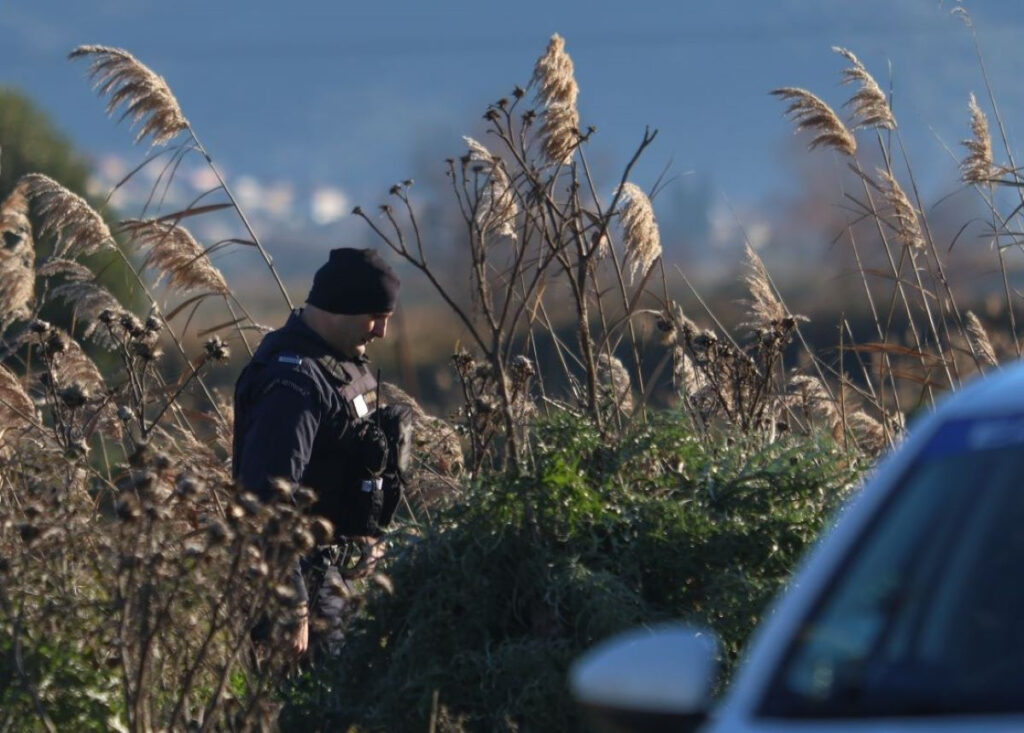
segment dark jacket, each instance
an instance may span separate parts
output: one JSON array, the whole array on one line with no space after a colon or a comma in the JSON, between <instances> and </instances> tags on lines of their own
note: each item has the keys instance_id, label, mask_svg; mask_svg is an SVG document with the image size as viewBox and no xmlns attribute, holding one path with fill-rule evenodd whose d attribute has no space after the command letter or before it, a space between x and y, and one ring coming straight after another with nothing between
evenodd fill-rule
<instances>
[{"instance_id":1,"label":"dark jacket","mask_svg":"<svg viewBox=\"0 0 1024 733\"><path fill-rule=\"evenodd\" d=\"M347 471L340 446L355 421L374 408L376 382L362 361L348 360L334 352L324 340L304 323L296 310L282 328L266 335L236 383L233 455L233 475L243 487L265 499L269 497L271 478L281 478L310 487L325 497L333 491L339 475Z\"/></svg>"}]
</instances>

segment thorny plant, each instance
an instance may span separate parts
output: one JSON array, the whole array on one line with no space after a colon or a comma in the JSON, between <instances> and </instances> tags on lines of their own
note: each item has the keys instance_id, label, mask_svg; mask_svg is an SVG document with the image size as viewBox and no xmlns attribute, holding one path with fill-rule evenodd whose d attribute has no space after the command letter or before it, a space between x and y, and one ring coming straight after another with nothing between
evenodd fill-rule
<instances>
[{"instance_id":1,"label":"thorny plant","mask_svg":"<svg viewBox=\"0 0 1024 733\"><path fill-rule=\"evenodd\" d=\"M119 109L157 149L115 186L115 190L148 166L165 161L141 214L111 227L85 199L44 175L29 173L0 202L0 658L0 729L22 726L45 729L246 730L274 727L280 680L295 664L290 642L306 605L297 603L293 575L299 557L334 537L329 523L304 512L317 499L311 490L281 484L268 504L240 492L230 477L233 410L203 379L230 358L231 345L251 351L246 332L259 329L210 257L232 244L259 250L289 309L292 305L271 261L164 80L122 49L84 45L70 55L91 59L90 72L111 113ZM448 427L418 410L413 423L416 444L438 461L422 461L410 478L426 480L412 499L426 508L439 491L436 485L462 470L461 448ZM163 211L165 197L183 158L200 154L220 182L183 208ZM148 312L140 318L99 281L90 257L100 252L121 258L148 301ZM246 234L203 246L182 222L226 209L235 213ZM317 599L346 614L360 606L360 586L326 587ZM227 320L205 327L196 326L199 307L220 301L228 313ZM61 327L39 317L51 303L71 306L72 322ZM313 614L310 629L323 638L346 619ZM386 577L370 570L361 573L386 586ZM89 355L105 351L102 370ZM415 402L395 389L391 401ZM251 632L258 627L267 633L255 644Z\"/></svg>"},{"instance_id":2,"label":"thorny plant","mask_svg":"<svg viewBox=\"0 0 1024 733\"><path fill-rule=\"evenodd\" d=\"M643 390L643 376L636 319L649 282L658 269L662 249L649 197L628 179L634 165L657 134L647 130L618 182L605 191L593 179L584 148L594 129L581 130L577 108L578 89L563 39L556 34L536 64L531 91L517 86L510 96L488 106L485 116L491 147L467 136L465 154L447 161L447 175L465 227L471 296L468 304L460 295L466 288L445 278L432 261L409 192L410 180L390 189L399 205L382 204L379 218L355 209L383 242L425 276L458 318L471 342L453 358L466 400L460 415L472 449L468 465L475 470L484 465L525 466L530 451L523 402L530 386L545 408L564 401L564 390L548 394L543 378L533 365L541 363L538 341L545 337L552 343L569 395L568 407L583 409L599 425L613 432L628 416L621 403L606 396L622 392L609 381L621 350L626 356L633 380ZM564 341L559 330L567 307L574 315L575 348Z\"/></svg>"}]
</instances>

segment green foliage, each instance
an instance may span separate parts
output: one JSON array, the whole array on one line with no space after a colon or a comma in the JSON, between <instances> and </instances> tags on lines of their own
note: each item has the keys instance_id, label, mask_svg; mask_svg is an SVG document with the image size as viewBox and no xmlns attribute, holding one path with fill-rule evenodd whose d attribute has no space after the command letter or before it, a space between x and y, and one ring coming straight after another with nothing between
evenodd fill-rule
<instances>
[{"instance_id":1,"label":"green foliage","mask_svg":"<svg viewBox=\"0 0 1024 733\"><path fill-rule=\"evenodd\" d=\"M830 443L797 436L761 446L748 439L701 443L680 413L662 413L613 444L604 443L590 424L563 414L533 430L536 469L523 477L488 476L472 489L466 500L414 541L401 543L389 566L396 593L377 592L352 629L341 656L301 676L290 690L282 725L336 728L353 723L365 730L425 730L433 716L439 730L568 730L579 727L564 683L568 665L584 648L627 627L679 617L716 630L723 642L723 663L727 670L765 607L856 477L859 467Z\"/></svg>"},{"instance_id":2,"label":"green foliage","mask_svg":"<svg viewBox=\"0 0 1024 733\"><path fill-rule=\"evenodd\" d=\"M76 642L40 639L28 647L14 643L9 628L0 628L0 719L4 730L38 730L41 714L56 730L105 731L119 718L118 705L120 701L117 680L88 650L87 640L81 639Z\"/></svg>"}]
</instances>

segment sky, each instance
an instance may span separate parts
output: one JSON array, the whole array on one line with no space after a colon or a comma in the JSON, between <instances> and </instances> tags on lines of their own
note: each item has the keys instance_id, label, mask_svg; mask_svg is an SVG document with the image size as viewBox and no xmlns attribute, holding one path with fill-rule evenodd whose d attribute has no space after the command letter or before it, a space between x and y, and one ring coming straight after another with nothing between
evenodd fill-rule
<instances>
[{"instance_id":1,"label":"sky","mask_svg":"<svg viewBox=\"0 0 1024 733\"><path fill-rule=\"evenodd\" d=\"M348 214L353 205L383 201L392 182L442 171L445 158L463 153L462 135L483 135L482 114L490 102L529 82L534 63L554 31L562 35L575 66L582 124L598 128L587 154L608 174L625 164L648 125L660 134L635 171L634 181L648 190L664 172L672 184L654 205L660 219L671 221L695 190L713 213L744 219L749 231L769 231L779 201L799 194L802 144L768 90L782 86L805 86L838 109L852 92L838 85L844 61L829 50L836 45L852 49L892 96L893 106L925 196L937 199L956 187L956 165L943 146L954 149L968 133L967 98L973 90L990 116L992 112L968 28L950 11L960 4L946 0L719 0L715 2L567 2L528 0L514 3L395 0L373 6L335 0L216 2L205 0L0 0L0 84L25 90L95 164L97 188L108 185L145 156L128 128L107 119L85 76L85 63L66 61L66 53L81 43L125 47L167 80L193 127L256 222L270 237L306 239L322 247L350 239L361 224ZM1024 81L1018 49L1024 46L1024 12L1017 0L965 2L984 49L984 60L1012 142L1024 111ZM199 189L210 182L207 171L185 168L180 185ZM712 220L712 231L725 238L733 234Z\"/></svg>"}]
</instances>

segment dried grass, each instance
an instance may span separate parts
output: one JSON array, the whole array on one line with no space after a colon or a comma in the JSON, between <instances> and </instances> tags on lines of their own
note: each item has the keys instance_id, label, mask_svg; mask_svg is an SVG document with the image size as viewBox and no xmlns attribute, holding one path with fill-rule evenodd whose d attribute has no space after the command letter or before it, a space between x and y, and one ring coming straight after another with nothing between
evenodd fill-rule
<instances>
[{"instance_id":1,"label":"dried grass","mask_svg":"<svg viewBox=\"0 0 1024 733\"><path fill-rule=\"evenodd\" d=\"M985 329L978 318L972 311L968 310L966 314L966 334L974 354L981 363L988 366L997 366L998 360L994 348Z\"/></svg>"},{"instance_id":2,"label":"dried grass","mask_svg":"<svg viewBox=\"0 0 1024 733\"><path fill-rule=\"evenodd\" d=\"M964 182L977 184L991 181L998 172L993 162L992 144L986 117L977 104L976 98L972 92L969 99L972 138L968 140L963 140L961 144L967 148L967 154L960 164L961 177Z\"/></svg>"},{"instance_id":3,"label":"dried grass","mask_svg":"<svg viewBox=\"0 0 1024 733\"><path fill-rule=\"evenodd\" d=\"M487 178L480 192L476 203L475 222L481 233L494 233L516 239L515 220L519 210L508 175L500 158L494 155L483 145L471 137L463 136L469 150L468 157L471 164L479 165Z\"/></svg>"},{"instance_id":4,"label":"dried grass","mask_svg":"<svg viewBox=\"0 0 1024 733\"><path fill-rule=\"evenodd\" d=\"M140 247L150 249L142 265L142 269L156 269L159 274L158 281L166 278L170 289L182 292L203 289L225 295L229 290L222 274L211 262L206 251L185 228L178 224L153 219L145 220L130 219L120 222L121 229L129 234L133 241Z\"/></svg>"},{"instance_id":5,"label":"dried grass","mask_svg":"<svg viewBox=\"0 0 1024 733\"><path fill-rule=\"evenodd\" d=\"M101 321L101 316L106 312L119 315L125 309L111 292L97 282L87 281L66 283L55 288L51 293L53 297L62 300L74 308L76 318L85 323L83 337L92 339L96 343L106 348L111 348L114 344L106 327Z\"/></svg>"},{"instance_id":6,"label":"dried grass","mask_svg":"<svg viewBox=\"0 0 1024 733\"><path fill-rule=\"evenodd\" d=\"M887 170L879 168L877 172L881 183L881 189L884 197L891 210L893 220L891 224L898 240L903 246L913 250L922 250L926 247L917 210L911 203L909 199L894 177Z\"/></svg>"},{"instance_id":7,"label":"dried grass","mask_svg":"<svg viewBox=\"0 0 1024 733\"><path fill-rule=\"evenodd\" d=\"M791 102L784 113L795 123L797 131L806 130L812 131L814 135L808 147L812 150L820 146L831 148L850 157L854 156L857 148L855 138L832 109L822 100L807 90L794 87L784 87L770 91L772 95Z\"/></svg>"},{"instance_id":8,"label":"dried grass","mask_svg":"<svg viewBox=\"0 0 1024 733\"><path fill-rule=\"evenodd\" d=\"M610 408L625 415L631 414L634 408L630 377L627 369L617 357L602 353L597 359L598 377L603 392Z\"/></svg>"},{"instance_id":9,"label":"dried grass","mask_svg":"<svg viewBox=\"0 0 1024 733\"><path fill-rule=\"evenodd\" d=\"M69 58L85 57L90 59L89 73L100 96L109 96L106 112L112 116L119 106L125 106L119 121L130 118L132 126L140 125L135 139L136 143L149 136L154 145L163 144L188 127L188 123L181 111L179 104L163 78L156 74L124 49L95 45L84 45L76 48L69 54Z\"/></svg>"},{"instance_id":10,"label":"dried grass","mask_svg":"<svg viewBox=\"0 0 1024 733\"><path fill-rule=\"evenodd\" d=\"M33 269L35 252L28 212L28 202L22 186L18 184L0 205L0 301L0 326L5 326L14 320L29 317L30 313L29 305L33 299L35 279Z\"/></svg>"},{"instance_id":11,"label":"dried grass","mask_svg":"<svg viewBox=\"0 0 1024 733\"><path fill-rule=\"evenodd\" d=\"M10 428L23 427L36 417L36 409L33 401L27 393L19 380L6 366L0 365L0 437Z\"/></svg>"},{"instance_id":12,"label":"dried grass","mask_svg":"<svg viewBox=\"0 0 1024 733\"><path fill-rule=\"evenodd\" d=\"M745 248L747 263L747 272L744 277L744 281L751 296L750 300L744 302L747 307L747 322L740 325L757 329L768 329L778 324L787 317L787 311L785 307L776 296L770 282L767 271L761 259L748 244Z\"/></svg>"},{"instance_id":13,"label":"dried grass","mask_svg":"<svg viewBox=\"0 0 1024 733\"><path fill-rule=\"evenodd\" d=\"M564 39L555 33L550 39L545 53L536 62L533 78L537 88L536 98L545 107L544 118L540 132L544 152L547 158L554 163L568 164L579 140L579 118L577 106L578 88L575 78L572 60L566 52Z\"/></svg>"},{"instance_id":14,"label":"dried grass","mask_svg":"<svg viewBox=\"0 0 1024 733\"><path fill-rule=\"evenodd\" d=\"M47 176L33 172L23 177L19 182L32 204L32 208L42 221L41 230L42 235L53 234L57 239L53 255L60 258L80 258L100 251L114 248L113 238L106 224L97 212L82 198Z\"/></svg>"},{"instance_id":15,"label":"dried grass","mask_svg":"<svg viewBox=\"0 0 1024 733\"><path fill-rule=\"evenodd\" d=\"M869 128L896 129L896 123L885 94L857 57L848 49L833 46L832 50L847 59L853 65L842 72L843 84L858 83L859 87L857 91L844 105L850 107L858 120L854 129Z\"/></svg>"},{"instance_id":16,"label":"dried grass","mask_svg":"<svg viewBox=\"0 0 1024 733\"><path fill-rule=\"evenodd\" d=\"M632 281L638 275L645 276L650 268L662 254L660 235L650 200L640 188L631 182L622 183L620 215L624 231L625 261Z\"/></svg>"}]
</instances>

